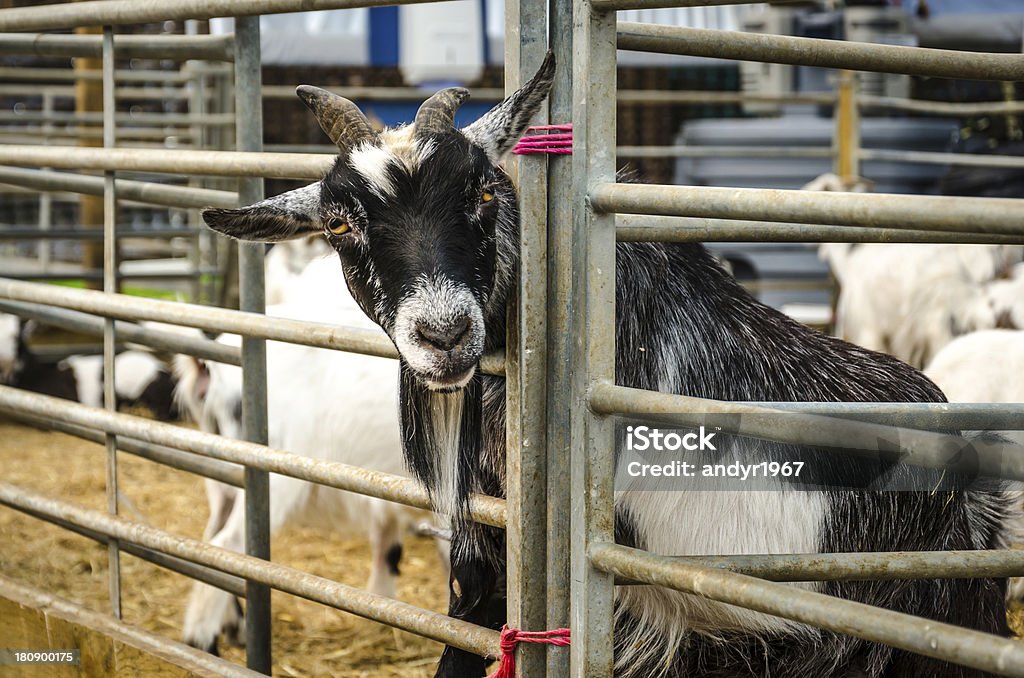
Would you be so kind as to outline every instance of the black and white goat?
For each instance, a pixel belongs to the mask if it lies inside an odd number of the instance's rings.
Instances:
[[[242,240],[278,241],[322,232],[339,255],[350,290],[364,311],[387,331],[401,355],[400,399],[403,441],[407,464],[429,489],[437,510],[449,513],[453,523],[451,615],[498,627],[505,550],[502,532],[464,521],[462,510],[469,492],[503,495],[505,483],[505,382],[475,369],[484,351],[504,348],[507,299],[516,273],[519,218],[516,189],[498,164],[521,135],[550,88],[555,65],[549,55],[534,80],[462,131],[453,127],[454,113],[468,92],[457,88],[436,93],[421,106],[412,125],[376,133],[354,103],[307,85],[297,90],[340,152],[324,180],[241,209],[204,211],[205,220],[212,229]],[[699,244],[620,243],[617,248],[616,380],[620,385],[723,400],[782,401],[942,401],[943,393],[922,374],[895,359],[814,332],[753,299]],[[619,492],[616,507],[618,534],[625,543],[661,554],[797,553],[997,548],[1010,510],[1008,494],[999,482],[985,490],[875,493],[843,489],[851,471],[839,455],[818,470],[829,491],[794,491],[786,484],[771,492]],[[630,677],[847,676],[979,676],[975,671],[693,596],[652,587],[625,587],[617,592],[617,675]],[[1002,580],[807,583],[809,589],[995,633],[1006,633]],[[448,647],[436,673],[447,678],[473,678],[484,674],[485,659]],[[934,482],[933,471],[912,468],[907,473]]]
[[[43,362],[28,348],[27,339],[32,332],[33,322],[25,323],[17,316],[0,313],[0,383],[43,394],[81,402],[92,407],[103,407],[103,357],[98,355],[74,355],[56,363]],[[156,418],[165,421],[177,418],[177,410],[173,401],[174,378],[162,361],[146,351],[128,350],[115,356],[115,391],[119,405],[141,405],[147,407]]]

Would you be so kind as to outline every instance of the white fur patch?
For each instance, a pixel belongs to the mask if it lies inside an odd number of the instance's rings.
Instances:
[[[150,354],[143,351],[125,351],[117,356],[115,360],[115,390],[120,397],[129,400],[137,400],[146,388],[156,379],[160,372],[165,370],[162,362]]]
[[[370,190],[382,200],[395,196],[395,187],[389,172],[389,167],[397,161],[390,151],[370,143],[365,143],[350,153],[348,162],[351,167],[366,179]]]
[[[103,369],[103,355],[80,355],[68,357],[64,362],[72,371],[76,382],[78,401],[85,405],[97,408],[103,407],[102,373]]]
[[[434,393],[430,394],[432,414],[431,419],[433,428],[432,435],[439,454],[435,460],[435,483],[433,501],[435,510],[440,514],[454,518],[460,509],[458,486],[459,480],[459,462],[460,424],[463,410],[464,394],[461,390],[450,393]]]
[[[617,505],[627,509],[648,551],[663,555],[721,555],[787,553],[815,553],[821,549],[822,519],[829,509],[824,493],[783,490],[781,484],[777,491],[737,491],[625,491],[617,493]],[[802,624],[687,594],[650,586],[618,587],[617,594],[622,610],[638,620],[633,638],[618,640],[619,646],[626,649],[617,660],[617,675],[633,678],[630,667],[642,665],[654,657],[667,670],[682,638],[690,631],[714,634],[726,630],[740,630],[761,634],[814,632]],[[792,584],[810,590],[818,590],[819,583]],[[713,516],[703,521],[699,516]]]
[[[19,336],[21,325],[19,317],[13,315],[0,313],[0,383],[6,383],[12,379],[17,365]]]

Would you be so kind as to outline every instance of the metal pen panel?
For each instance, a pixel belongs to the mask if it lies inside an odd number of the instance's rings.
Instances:
[[[573,118],[573,217],[575,250],[573,260],[573,293],[576,300],[572,362],[571,503],[572,527],[571,555],[572,589],[571,614],[573,634],[570,675],[574,678],[611,678],[613,667],[613,578],[593,567],[587,555],[591,543],[614,542],[612,430],[611,419],[590,411],[587,395],[593,380],[614,379],[615,323],[615,216],[595,211],[587,198],[591,186],[615,180],[616,96],[615,13],[595,10],[588,1],[577,2],[574,9]]]
[[[117,211],[117,199],[114,172],[108,171],[104,173],[103,209],[103,293],[111,294],[118,291],[118,260],[116,231]],[[116,109],[114,96],[115,86],[115,59],[113,29],[104,25],[102,37],[103,105],[103,147],[111,150],[116,144],[114,113]],[[117,411],[116,378],[115,367],[116,343],[114,319],[105,319],[104,323],[103,342],[104,407],[109,411]],[[115,436],[108,433],[106,437],[106,486],[107,508],[112,515],[118,514],[117,440]],[[109,582],[110,598],[113,614],[117,618],[121,618],[121,592],[120,557],[117,539],[112,539],[108,542]]]
[[[259,17],[236,17],[235,22],[235,93],[236,145],[239,152],[260,152],[263,144]],[[242,428],[245,440],[266,445],[268,439],[266,341],[261,338],[242,336]],[[248,667],[269,675],[272,668],[271,645],[271,611],[270,588],[262,582],[246,580],[246,658]],[[245,467],[245,554],[265,560],[270,560],[270,517],[269,474],[264,470]],[[264,288],[264,244],[238,242],[240,310],[263,315],[265,311]],[[255,177],[239,179],[239,199],[242,204],[250,204],[263,198],[263,179]]]
[[[810,624],[816,627],[857,637],[1006,676],[1024,676],[1024,645],[1017,641],[830,596],[723,570],[692,565],[642,551],[607,543],[592,545],[589,555],[596,568],[625,578],[683,591],[714,600]]]
[[[0,482],[0,504],[49,516],[70,522],[108,537],[126,541],[238,577],[257,581],[264,585],[426,637],[495,658],[500,652],[497,632],[406,603],[250,556],[241,554],[121,518],[53,499],[8,483]]]
[[[717,58],[936,77],[1007,81],[1024,80],[1024,55],[969,52],[742,32],[627,22],[621,22],[618,28],[618,48],[628,50]]]
[[[1001,198],[971,198],[948,196],[915,196],[888,194],[837,193],[791,190],[601,183],[590,188],[590,201],[596,211],[654,215],[759,220],[925,230],[962,231],[966,222],[973,232],[1024,235],[1024,200]]]
[[[548,158],[547,223],[547,402],[546,423],[548,498],[547,534],[547,629],[569,628],[571,624],[570,550],[565,547],[571,543],[571,481],[572,357],[575,342],[572,335],[576,304],[573,294],[573,236],[573,213],[575,201],[567,198],[573,191],[573,156],[553,155]],[[557,64],[548,104],[550,122],[563,125],[572,120],[573,56],[573,0],[548,0],[548,21],[549,43]],[[547,675],[553,677],[570,676],[570,648],[548,647]]]
[[[0,386],[0,408],[17,414],[46,417],[58,409],[64,421],[76,425],[110,432],[130,438],[183,450],[201,456],[254,468],[422,509],[430,509],[429,497],[423,486],[411,478],[366,469],[342,463],[315,459],[252,443],[120,413],[113,413],[72,402],[28,392],[7,386]],[[505,500],[472,493],[469,500],[469,518],[484,524],[504,528],[507,523]]]
[[[506,578],[508,625],[527,631],[543,631],[546,627],[547,450],[546,446],[547,368],[546,324],[547,294],[547,222],[546,159],[544,155],[518,156],[510,166],[511,174],[519,190],[520,208],[519,266],[518,281],[508,309],[508,328],[506,366],[506,492],[508,515],[506,534],[507,554]],[[546,0],[511,0],[505,4],[506,41],[505,45],[506,91],[509,95],[527,82],[543,61],[547,36]],[[545,675],[546,645],[526,644],[517,648],[516,677]],[[543,107],[532,123],[542,125],[549,121]]]

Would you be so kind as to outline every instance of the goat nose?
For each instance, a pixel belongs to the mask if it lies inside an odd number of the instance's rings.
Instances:
[[[468,332],[470,327],[470,319],[467,315],[442,329],[434,326],[427,322],[418,322],[416,329],[419,340],[439,350],[447,352],[453,349],[465,336]]]

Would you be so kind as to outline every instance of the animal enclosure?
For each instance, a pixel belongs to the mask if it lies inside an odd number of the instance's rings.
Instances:
[[[616,386],[616,243],[729,239],[882,242],[1024,242],[1024,202],[1018,200],[832,193],[617,183],[615,145],[616,49],[922,75],[1013,81],[1024,80],[1024,56],[983,54],[616,22],[616,10],[735,3],[728,0],[607,0],[534,2],[521,0],[506,4],[506,91],[526,84],[551,48],[558,66],[549,98],[532,124],[573,124],[573,155],[520,157],[509,168],[518,190],[522,223],[505,355],[484,354],[480,371],[505,378],[507,499],[473,494],[468,505],[471,520],[505,531],[507,547],[507,624],[526,631],[572,628],[572,646],[521,645],[517,652],[517,675],[596,678],[613,676],[614,585],[657,586],[1001,675],[1024,676],[1024,647],[1016,641],[868,606],[781,583],[854,579],[964,579],[1024,575],[1024,552],[996,549],[938,552],[662,556],[616,544],[613,512],[615,416],[651,416],[693,426],[696,414],[737,414],[770,424],[738,430],[787,443],[807,443],[808,415],[864,417],[909,429],[1024,429],[1024,410],[1006,404],[728,402]],[[0,411],[104,443],[107,450],[106,513],[0,481],[0,503],[107,543],[113,616],[120,617],[122,550],[246,599],[246,663],[253,672],[271,672],[271,588],[409,631],[479,656],[501,657],[500,632],[270,562],[268,476],[273,472],[426,510],[431,505],[427,490],[410,479],[267,448],[265,341],[271,340],[390,358],[399,357],[389,338],[378,331],[264,317],[263,245],[239,244],[241,311],[117,295],[115,212],[119,197],[189,208],[245,206],[263,199],[262,178],[319,180],[334,162],[331,155],[262,152],[258,14],[376,5],[368,0],[167,0],[156,2],[100,0],[64,6],[58,15],[45,7],[0,10],[0,32],[52,31],[101,24],[104,34],[78,41],[63,35],[33,42],[37,50],[82,50],[103,56],[103,148],[61,148],[8,144],[0,146],[0,164],[103,172],[105,271],[102,293],[0,278],[0,308],[55,322],[103,330],[107,394],[102,410],[0,386]],[[216,54],[233,69],[236,151],[133,149],[117,145],[115,112],[118,54],[138,47],[115,33],[121,24],[236,16],[231,49]],[[118,338],[243,367],[242,421],[247,443],[116,412],[113,371]],[[136,522],[118,511],[117,458],[127,452],[245,489],[246,554],[234,553]],[[170,187],[121,179],[123,171],[239,178],[237,191],[186,186]],[[902,437],[899,452],[919,467],[940,464],[933,439],[920,432]],[[142,320],[243,335],[241,349],[144,325]],[[199,37],[158,36],[145,49],[174,57],[207,43]],[[856,174],[856,143],[844,136],[836,155],[846,179]],[[224,675],[252,675],[227,661],[207,658],[204,665]],[[998,469],[1009,478],[1024,481],[1024,461],[1018,456]],[[837,116],[848,131],[855,123],[855,104],[842,102]],[[40,185],[12,172],[3,181]],[[811,434],[812,442],[828,442],[828,429]],[[757,419],[783,411],[794,418]],[[87,188],[65,180],[65,191]]]

